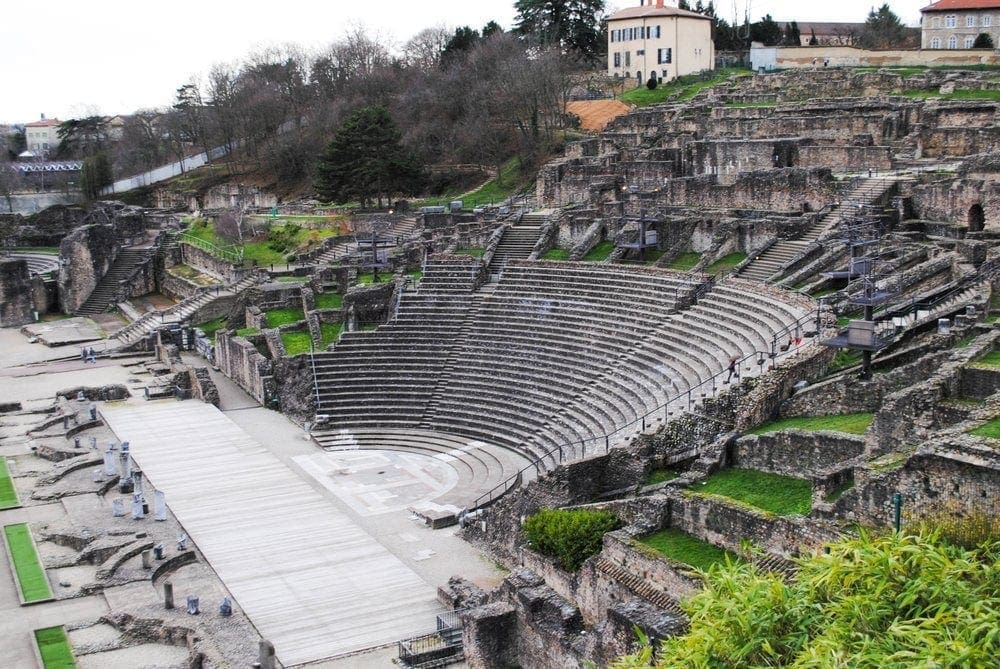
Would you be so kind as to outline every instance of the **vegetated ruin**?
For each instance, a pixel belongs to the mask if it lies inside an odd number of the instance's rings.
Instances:
[[[914,74],[829,69],[735,76],[693,98],[632,110],[541,168],[531,207],[516,201],[470,211],[439,208],[355,217],[271,267],[194,235],[181,213],[111,204],[49,210],[34,217],[0,216],[2,245],[10,252],[0,264],[0,326],[23,326],[33,337],[51,337],[35,321],[47,312],[90,316],[109,332],[107,351],[155,351],[146,397],[180,395],[218,402],[208,371],[182,364],[175,351],[193,348],[258,401],[306,425],[318,448],[330,451],[384,448],[454,461],[459,483],[434,504],[412,510],[434,528],[459,523],[464,537],[512,571],[499,588],[487,592],[457,575],[438,594],[458,614],[431,645],[400,645],[406,662],[464,656],[471,667],[572,667],[606,663],[634,648],[636,626],[654,640],[683,632],[688,623],[678,601],[701,586],[693,565],[650,548],[643,539],[670,530],[780,573],[793,574],[793,559],[862,526],[883,527],[945,515],[997,517],[1000,471],[995,426],[1000,405],[996,318],[1000,313],[1000,103],[962,99],[953,92],[997,90],[989,72],[931,71]],[[574,573],[527,543],[521,523],[542,508],[609,509],[623,522]],[[769,510],[732,492],[706,492],[732,472],[797,488],[803,513]],[[122,564],[146,546],[108,538],[88,564]],[[46,540],[84,552],[96,542],[51,530]],[[135,311],[135,300],[154,292],[176,301]],[[37,455],[73,462],[80,456],[62,444]],[[116,304],[130,322],[110,328],[106,312]],[[44,428],[55,441],[72,439],[55,421]],[[44,485],[69,485],[75,465]],[[116,578],[114,565],[98,568],[94,578]],[[59,246],[56,256],[17,248]]]

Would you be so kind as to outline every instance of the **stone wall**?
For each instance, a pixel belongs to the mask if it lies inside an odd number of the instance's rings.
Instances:
[[[222,373],[236,383],[264,406],[271,406],[275,391],[272,362],[260,353],[255,345],[243,337],[237,337],[233,331],[221,330],[216,333],[215,352],[215,363]]]
[[[8,260],[0,259],[0,327],[20,326],[34,321],[34,292],[26,261],[22,259],[18,260]]]
[[[730,467],[750,469],[803,478],[821,475],[831,468],[838,467],[864,453],[864,437],[832,432],[810,432],[798,430],[787,430],[759,435],[747,435],[735,441],[731,450]]]
[[[973,208],[978,206],[983,216],[984,228],[990,230],[1000,229],[1000,181],[974,176],[955,179],[943,179],[932,183],[917,185],[912,188],[912,205],[918,218],[952,223],[969,227]]]
[[[993,126],[985,127],[971,127],[924,127],[920,134],[921,149],[919,158],[936,158],[959,157],[975,154],[983,154],[994,153],[1000,150],[1000,127]]]
[[[814,146],[799,146],[798,151],[798,165],[803,168],[826,167],[833,169],[857,169],[861,167],[868,167],[877,170],[888,170],[892,168],[891,157],[891,148],[884,146],[856,146],[816,145]]]
[[[232,263],[217,257],[204,250],[190,244],[182,243],[178,245],[181,251],[181,262],[202,272],[220,278],[221,282],[228,283],[239,279],[234,275],[234,267]]]
[[[872,51],[850,46],[831,46],[776,47],[776,67],[780,69],[816,69],[815,61],[821,63],[825,60],[829,60],[829,67],[885,67],[950,66],[1000,64],[1000,56],[995,51],[985,50],[952,50],[940,49],[886,50]]]
[[[59,272],[59,282],[60,304],[64,313],[71,314],[84,303],[116,258],[119,246],[118,239],[113,226],[92,224],[78,228],[64,238],[60,246],[60,257],[65,261]]]

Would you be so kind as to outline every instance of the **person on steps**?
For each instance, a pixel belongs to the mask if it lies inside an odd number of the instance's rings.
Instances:
[[[735,375],[738,380],[739,376],[739,373],[737,369],[737,364],[738,360],[737,356],[733,356],[730,360],[728,367],[728,375],[725,383],[728,384]]]

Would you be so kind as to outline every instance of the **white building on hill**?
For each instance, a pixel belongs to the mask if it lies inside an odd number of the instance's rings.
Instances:
[[[925,49],[971,49],[979,34],[985,33],[991,36],[995,47],[1000,46],[1000,0],[940,0],[922,9],[921,46]]]
[[[663,0],[640,0],[640,6],[621,10],[608,17],[608,75],[633,78],[644,84],[652,75],[663,81],[714,68],[714,46],[711,35],[712,21],[710,17],[665,4]]]

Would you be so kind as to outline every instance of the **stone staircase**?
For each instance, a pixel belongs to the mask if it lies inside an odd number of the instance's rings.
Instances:
[[[496,248],[489,265],[489,272],[491,276],[497,275],[509,260],[525,260],[530,256],[541,233],[541,229],[548,221],[548,212],[532,212],[524,215],[518,223],[505,230]]]
[[[891,187],[895,181],[881,178],[869,178],[863,179],[843,195],[840,204],[836,204],[823,216],[819,218],[796,239],[780,239],[740,270],[737,275],[742,278],[761,281],[770,281],[807,248],[840,223],[844,212],[850,208],[846,205],[864,205],[871,204]]]
[[[148,259],[153,250],[148,248],[122,248],[112,265],[99,282],[85,302],[75,311],[75,315],[94,315],[106,312],[115,301],[118,293],[119,282],[127,278],[135,269],[138,265]]]
[[[317,257],[313,262],[318,265],[324,265],[337,264],[344,258],[358,251],[360,245],[353,239],[348,239],[334,244],[326,251]],[[396,237],[398,242],[409,236],[417,229],[417,221],[415,217],[408,217],[393,221],[392,225],[379,235],[383,237]]]
[[[665,592],[657,588],[633,572],[626,569],[606,558],[600,557],[596,563],[597,569],[606,574],[619,584],[658,608],[673,614],[687,621],[687,615],[680,607],[675,599]]]
[[[179,323],[184,321],[191,315],[201,308],[219,299],[233,296],[245,290],[257,282],[257,276],[254,272],[232,285],[224,288],[220,287],[204,289],[188,298],[164,310],[148,312],[136,320],[115,332],[110,337],[125,345],[135,343],[160,326],[167,323]]]

